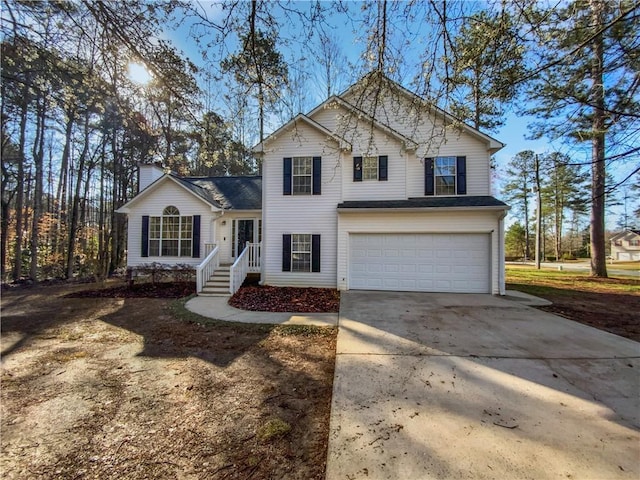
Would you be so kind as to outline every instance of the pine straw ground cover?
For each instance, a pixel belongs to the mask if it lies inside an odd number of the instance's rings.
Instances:
[[[324,477],[335,352],[336,330],[330,328],[233,324],[205,320],[183,309],[183,300],[102,297],[70,298],[67,294],[99,289],[96,285],[19,288],[7,290],[2,295],[2,334],[1,447],[0,468],[4,478],[179,479],[319,479]]]
[[[229,304],[237,308],[253,311],[310,313],[331,313],[339,311],[340,297],[339,293],[336,289],[319,288],[281,287],[248,285],[241,288],[230,299]]]

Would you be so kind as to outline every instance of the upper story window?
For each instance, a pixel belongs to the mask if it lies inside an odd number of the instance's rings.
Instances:
[[[362,169],[363,173],[362,176],[364,181],[374,180],[378,180],[378,157],[369,156],[367,157],[363,157]]]
[[[283,159],[283,195],[321,195],[321,157],[302,156],[300,157],[291,157]]]
[[[353,177],[353,182],[372,181],[386,181],[388,178],[388,156],[367,156],[359,157],[353,157],[354,164]]]
[[[149,217],[149,256],[192,256],[193,228],[193,216],[181,216],[179,210],[174,206],[168,206],[163,211],[162,216],[153,216]]]
[[[456,195],[456,157],[436,157],[435,162],[435,195]]]
[[[293,195],[311,195],[312,191],[312,157],[293,157],[292,161],[293,171],[293,180],[292,191]]]
[[[430,157],[425,159],[425,195],[449,196],[456,195],[464,195],[467,193],[466,188],[466,157],[443,156],[441,157]]]
[[[633,240],[629,240],[629,246],[637,247],[640,246],[640,240],[636,239],[631,239]]]

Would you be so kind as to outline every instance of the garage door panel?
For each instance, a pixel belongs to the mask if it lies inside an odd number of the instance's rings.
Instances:
[[[349,288],[357,289],[420,291],[486,293],[490,291],[490,234],[351,234],[350,242]]]

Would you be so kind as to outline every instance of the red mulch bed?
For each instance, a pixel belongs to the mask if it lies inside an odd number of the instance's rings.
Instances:
[[[316,313],[334,313],[339,311],[340,295],[336,289],[320,288],[278,287],[268,286],[245,286],[236,292],[229,301],[229,304],[237,308],[252,311],[281,312]]]
[[[90,290],[84,290],[71,293],[65,296],[65,298],[91,298],[95,297],[104,298],[181,298],[195,293],[196,287],[195,282],[163,282],[159,283],[138,283],[130,286],[126,285]]]

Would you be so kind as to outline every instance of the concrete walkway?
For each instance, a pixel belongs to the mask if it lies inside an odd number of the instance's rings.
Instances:
[[[338,322],[338,313],[290,313],[256,312],[243,310],[232,307],[228,303],[230,296],[198,296],[189,300],[185,305],[188,310],[203,316],[214,319],[233,322],[253,323],[260,324],[279,324],[302,325],[327,326],[335,326]]]
[[[640,479],[640,344],[527,306],[518,301],[486,295],[468,295],[352,291],[342,292],[326,480],[389,479],[416,480],[439,479]]]

